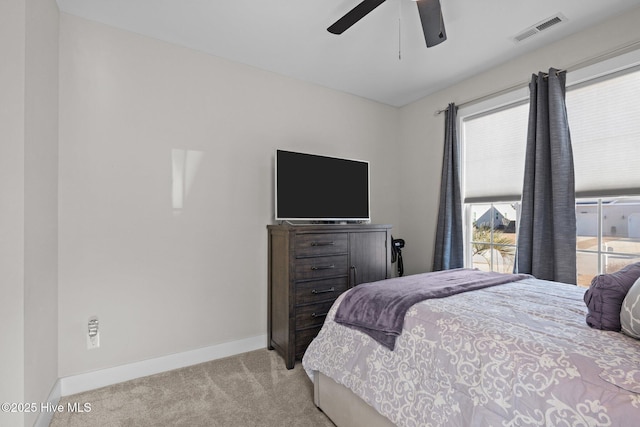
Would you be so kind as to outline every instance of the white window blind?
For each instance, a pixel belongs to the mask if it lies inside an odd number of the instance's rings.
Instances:
[[[566,95],[567,112],[572,140],[576,183],[576,192],[579,197],[638,194],[640,190],[640,71],[637,67],[612,76],[608,76],[570,88]]]
[[[485,201],[512,201],[519,200],[523,185],[524,165],[529,108],[528,103],[519,103],[483,114],[464,118],[462,122],[463,141],[464,183],[464,202],[469,203],[475,203]]]
[[[577,197],[598,197],[640,194],[640,66],[629,69],[567,88],[566,102],[573,149]],[[464,175],[464,202],[470,203],[519,200],[522,189],[528,115],[528,101],[474,116],[464,117],[462,123]]]

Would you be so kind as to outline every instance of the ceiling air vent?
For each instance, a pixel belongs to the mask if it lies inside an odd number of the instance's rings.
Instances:
[[[567,21],[567,17],[559,13],[538,23],[522,31],[512,38],[516,42],[520,42],[533,36],[558,24],[562,22]]]

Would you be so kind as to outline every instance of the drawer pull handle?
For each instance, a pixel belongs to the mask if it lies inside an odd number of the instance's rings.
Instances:
[[[319,290],[313,289],[312,292],[311,290],[312,294],[317,294],[333,292],[335,291],[335,287],[331,287],[331,288],[323,290]]]
[[[312,318],[325,317],[328,315],[328,312],[322,313],[317,314],[317,312],[316,314],[315,312],[311,314],[311,316]]]
[[[312,265],[311,270],[315,271],[317,270],[321,270],[334,269],[335,267],[335,265],[331,264],[332,265],[320,266],[313,266]]]
[[[336,242],[332,241],[317,241],[319,242],[313,241],[310,245],[315,247],[316,246],[334,246]]]

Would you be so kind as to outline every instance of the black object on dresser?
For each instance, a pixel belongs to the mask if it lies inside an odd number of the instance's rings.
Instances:
[[[391,273],[391,225],[268,225],[268,281],[268,349],[277,351],[284,357],[287,369],[293,369],[296,360],[301,358],[312,339],[317,335],[332,304],[341,293],[358,284],[389,278]]]

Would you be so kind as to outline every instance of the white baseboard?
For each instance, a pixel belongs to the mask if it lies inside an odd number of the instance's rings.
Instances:
[[[215,345],[199,349],[128,364],[72,376],[59,379],[60,396],[66,396],[146,376],[205,362],[246,352],[266,348],[267,338],[266,334],[253,337]]]
[[[59,378],[53,386],[51,391],[47,400],[48,407],[52,408],[57,406],[61,397],[61,382]],[[37,419],[35,423],[34,422],[34,427],[48,427],[52,420],[54,415],[54,411],[45,411],[41,410]]]

